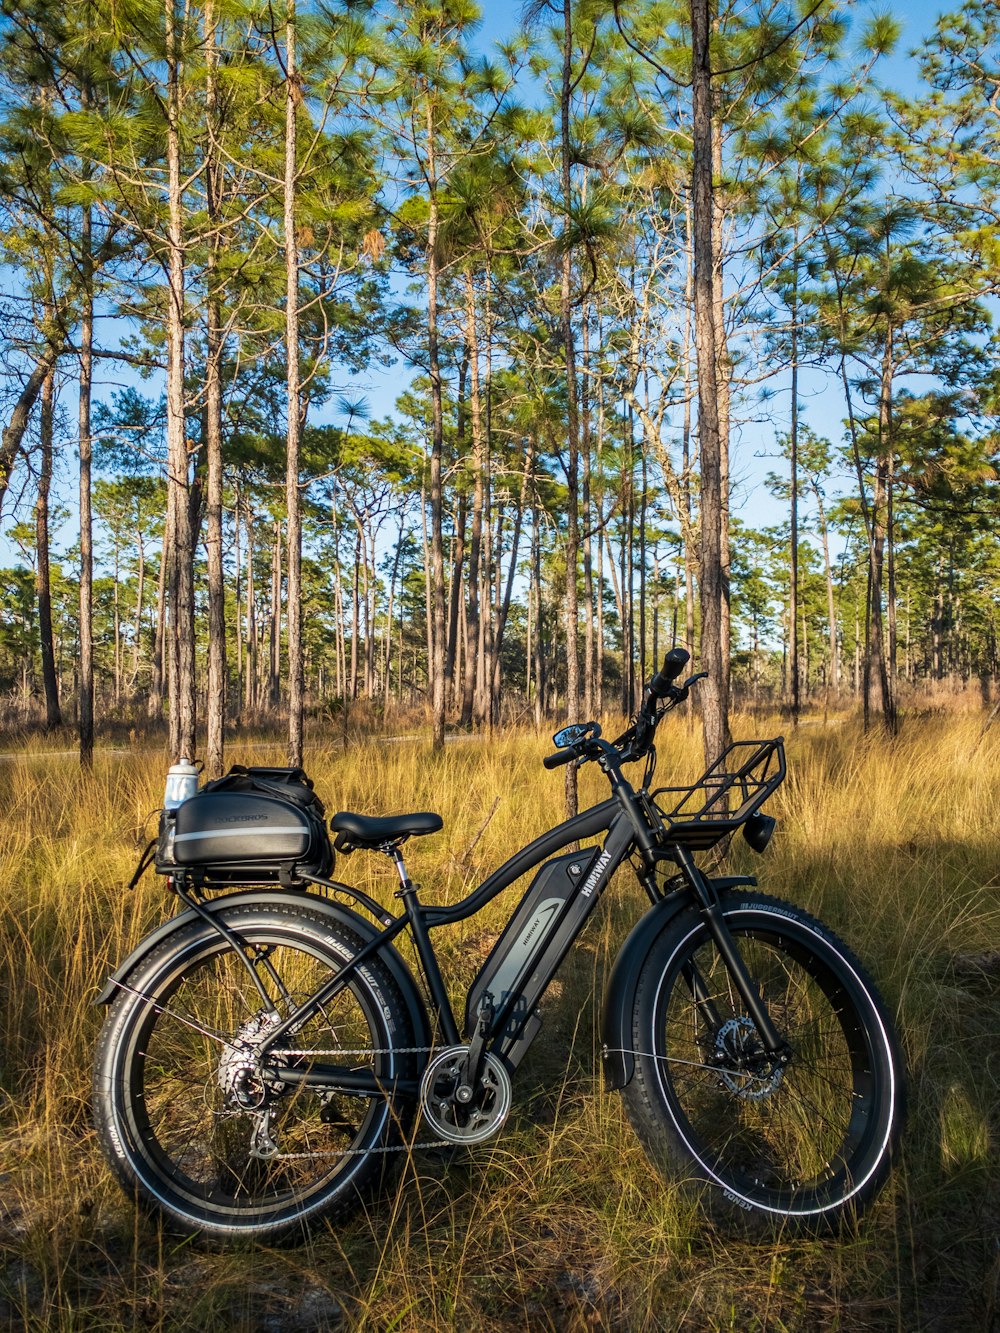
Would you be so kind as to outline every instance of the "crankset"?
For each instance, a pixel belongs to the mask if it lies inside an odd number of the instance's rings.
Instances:
[[[491,1053],[482,1054],[478,1079],[471,1088],[465,1082],[470,1048],[460,1045],[444,1049],[434,1056],[426,1068],[421,1082],[420,1099],[423,1118],[430,1130],[448,1143],[472,1145],[487,1140],[499,1130],[509,1113],[512,1097],[510,1078],[501,1062]]]

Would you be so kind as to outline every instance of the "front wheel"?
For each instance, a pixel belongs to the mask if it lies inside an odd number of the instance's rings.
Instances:
[[[903,1064],[890,1019],[871,979],[843,943],[826,927],[797,908],[761,895],[745,895],[722,904],[727,927],[791,1055],[786,1064],[767,1054],[702,916],[693,908],[682,913],[652,944],[637,981],[632,1018],[636,1073],[624,1092],[630,1118],[648,1155],[662,1168],[708,1185],[710,1211],[732,1217],[757,1215],[783,1225],[822,1226],[861,1212],[885,1181],[903,1120]]]
[[[177,1228],[223,1239],[273,1239],[301,1228],[315,1217],[348,1211],[374,1185],[403,1142],[413,1113],[412,1099],[390,1092],[397,1080],[415,1081],[419,1071],[404,1001],[392,977],[375,957],[356,971],[338,995],[294,1029],[292,1041],[300,1067],[329,1063],[375,1077],[385,1094],[348,1093],[309,1084],[292,1085],[272,1076],[269,1059],[254,1053],[275,1019],[290,1017],[362,948],[363,941],[346,927],[332,924],[303,906],[282,904],[264,908],[235,907],[220,914],[246,950],[242,959],[212,926],[197,920],[177,930],[128,973],[108,1014],[96,1058],[94,1116],[104,1152],[126,1190]],[[249,958],[269,998],[271,1015],[247,968]]]

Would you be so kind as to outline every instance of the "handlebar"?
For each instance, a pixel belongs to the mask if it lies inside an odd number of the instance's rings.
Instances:
[[[681,686],[673,684],[691,657],[685,649],[675,645],[666,655],[661,669],[655,674],[647,687],[637,713],[635,723],[612,743],[599,739],[600,729],[595,723],[586,724],[586,728],[596,728],[596,735],[588,734],[556,751],[543,759],[544,768],[551,770],[573,763],[601,757],[621,763],[637,760],[650,752],[657,725],[663,714],[687,699],[690,688],[699,681],[707,677],[708,672],[699,672],[687,678]],[[574,727],[565,731],[585,730]],[[555,740],[560,743],[560,732]]]

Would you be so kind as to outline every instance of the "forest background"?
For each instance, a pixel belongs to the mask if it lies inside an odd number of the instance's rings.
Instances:
[[[996,353],[990,311],[997,285],[997,14],[985,3],[927,20],[895,93],[881,78],[901,22],[858,6],[761,4],[703,9],[665,4],[528,6],[502,41],[485,38],[473,4],[154,7],[88,4],[79,13],[21,0],[4,7],[0,150],[4,327],[0,496],[8,553],[0,607],[0,686],[8,725],[75,723],[84,764],[92,753],[95,721],[168,719],[171,755],[200,753],[217,772],[227,731],[287,717],[291,761],[301,758],[303,720],[367,703],[378,712],[423,711],[440,746],[447,726],[631,710],[653,663],[674,640],[712,671],[705,708],[709,750],[726,737],[730,687],[750,703],[862,702],[865,720],[895,729],[901,698],[989,685],[996,673]],[[760,524],[752,493],[767,488],[777,522]]]

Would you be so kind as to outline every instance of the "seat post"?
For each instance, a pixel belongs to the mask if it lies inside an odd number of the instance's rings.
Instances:
[[[437,1014],[441,1032],[446,1043],[453,1046],[459,1044],[460,1036],[442,975],[429,936],[428,928],[423,916],[417,894],[417,887],[409,877],[403,858],[400,840],[382,845],[381,850],[391,857],[396,867],[401,886],[397,894],[402,900],[433,1007]]]
[[[383,845],[382,850],[393,860],[400,880],[402,894],[413,892],[415,887],[409,877],[405,865],[401,849],[402,840],[396,842]]]

